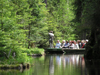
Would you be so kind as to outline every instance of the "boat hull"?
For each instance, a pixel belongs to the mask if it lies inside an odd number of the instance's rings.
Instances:
[[[62,48],[47,48],[46,50],[45,48],[45,53],[63,53]]]
[[[60,53],[73,54],[84,54],[85,50],[85,48],[75,49],[63,48],[48,48],[44,50],[46,51],[44,52],[49,53]]]

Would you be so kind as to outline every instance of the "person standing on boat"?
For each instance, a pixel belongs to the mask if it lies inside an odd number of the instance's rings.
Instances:
[[[53,48],[53,42],[54,36],[53,31],[50,31],[49,34],[49,40],[50,48]]]

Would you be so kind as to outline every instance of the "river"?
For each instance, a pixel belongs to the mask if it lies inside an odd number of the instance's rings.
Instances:
[[[97,72],[98,68],[96,71],[97,71],[95,74],[95,72],[94,68],[90,69],[87,69],[85,64],[85,60],[82,54],[70,54],[72,55],[68,54],[64,55],[66,54],[51,54],[49,55],[38,57],[33,57],[34,61],[34,66],[33,66],[29,69],[23,71],[19,70],[21,71],[17,70],[0,70],[0,75],[95,75],[99,75],[100,73],[99,74],[97,73],[99,72],[100,72],[100,71],[98,71]],[[90,71],[91,69],[91,73]]]

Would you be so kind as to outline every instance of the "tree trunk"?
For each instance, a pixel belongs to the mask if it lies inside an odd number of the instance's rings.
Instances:
[[[44,1],[46,5],[47,8],[47,0],[44,0]]]

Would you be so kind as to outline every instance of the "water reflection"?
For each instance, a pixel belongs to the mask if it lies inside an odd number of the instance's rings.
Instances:
[[[8,71],[4,71],[0,70],[0,75],[99,75],[100,73],[100,60],[96,61],[92,60],[94,61],[88,61],[84,60],[84,59],[83,55],[61,55],[55,54],[57,55],[47,55],[43,57],[33,58],[34,62],[33,61],[34,65],[34,67],[33,65],[30,69],[26,70],[22,71],[24,72],[18,71],[12,71],[14,70]]]
[[[49,61],[50,66],[49,64],[49,69],[50,75],[54,75],[54,65],[53,60],[53,56],[50,57],[50,63]]]
[[[85,71],[86,73],[85,68],[85,64],[83,55],[53,55],[48,57],[50,58],[49,62],[49,74],[52,75],[62,75],[63,72],[63,75],[67,75],[68,74],[69,75],[70,73],[70,75],[74,73],[74,75],[85,75]],[[46,59],[48,59],[47,57]]]

